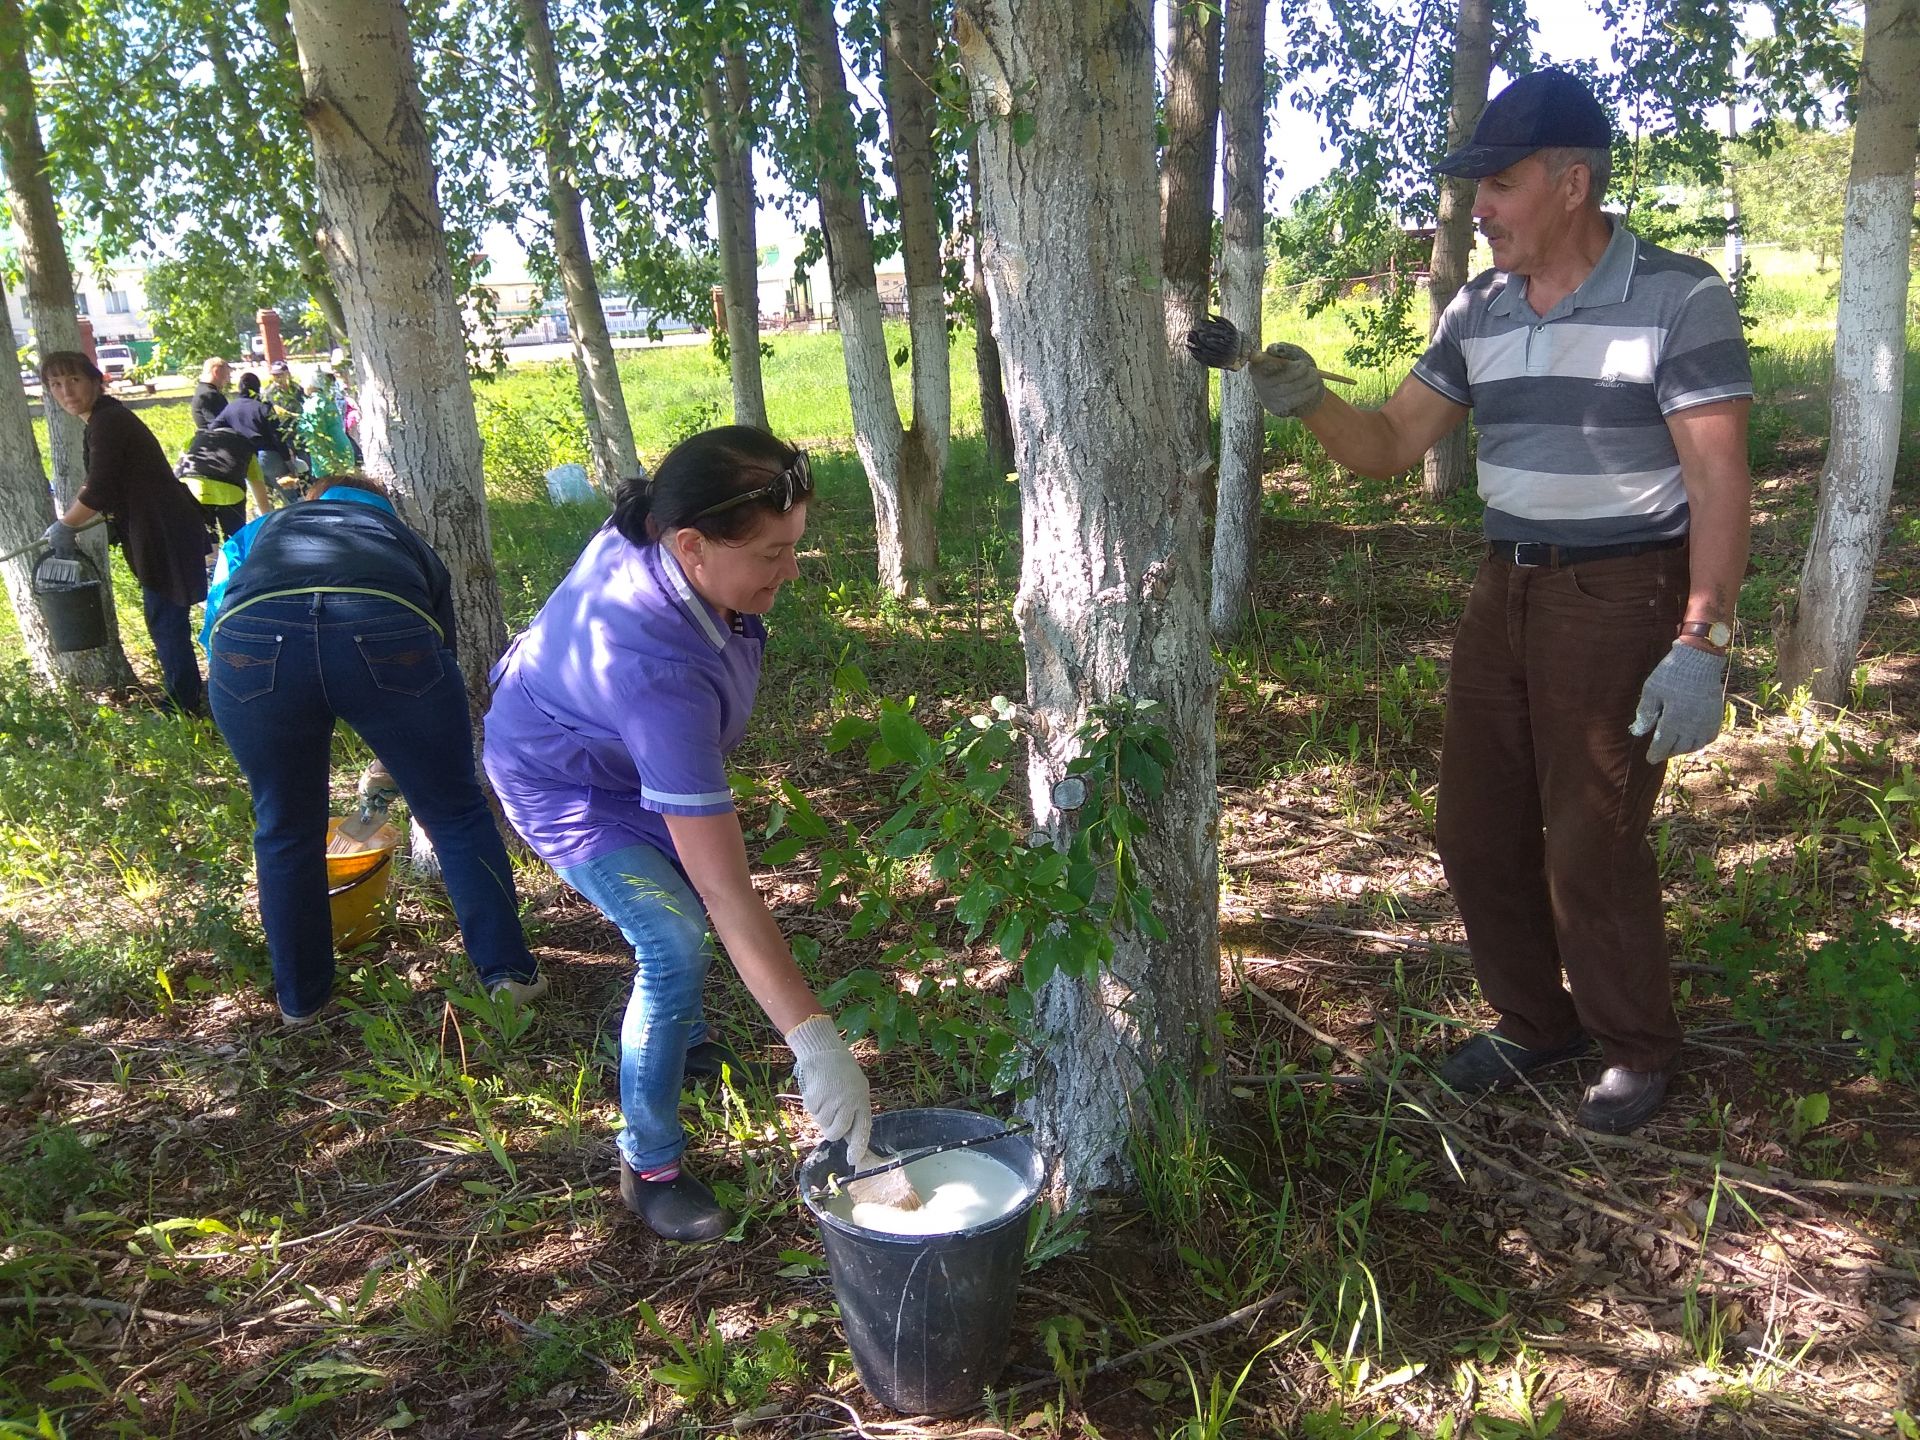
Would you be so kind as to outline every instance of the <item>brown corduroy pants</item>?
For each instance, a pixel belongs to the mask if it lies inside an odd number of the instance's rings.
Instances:
[[[1463,920],[1482,993],[1501,1016],[1498,1033],[1530,1049],[1561,1045],[1583,1030],[1599,1042],[1606,1063],[1643,1071],[1670,1068],[1682,1039],[1673,1005],[1658,869],[1646,831],[1666,768],[1646,761],[1647,740],[1628,735],[1643,682],[1673,642],[1689,589],[1686,548],[1547,567],[1523,567],[1493,556],[1482,560],[1455,643],[1450,677],[1437,815],[1438,851]]]

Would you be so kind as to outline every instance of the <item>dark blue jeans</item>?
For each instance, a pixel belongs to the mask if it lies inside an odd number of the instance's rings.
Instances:
[[[184,712],[196,712],[202,704],[203,688],[196,652],[191,636],[190,607],[177,604],[160,592],[142,587],[144,617],[162,674],[163,687],[171,709]]]
[[[453,654],[419,613],[382,597],[311,592],[261,601],[222,622],[212,641],[209,667],[212,713],[247,778],[253,795],[259,900],[280,1006],[288,1016],[310,1015],[329,999],[334,974],[325,859],[331,739],[336,719],[350,724],[386,766],[434,845],[469,955],[485,984],[534,978],[537,966],[524,941],[510,862],[477,777],[465,686]]]

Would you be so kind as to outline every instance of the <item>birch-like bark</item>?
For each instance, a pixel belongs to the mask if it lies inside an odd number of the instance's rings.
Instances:
[[[1165,102],[1166,143],[1159,176],[1166,334],[1173,363],[1174,408],[1171,417],[1188,468],[1204,463],[1211,456],[1208,371],[1188,357],[1184,341],[1189,330],[1205,321],[1211,276],[1214,168],[1220,101],[1221,25],[1219,7],[1185,0],[1166,0],[1169,52]]]
[[[478,428],[405,12],[398,0],[293,0],[291,11],[305,90],[304,118],[313,143],[321,242],[354,338],[365,470],[388,485],[403,516],[437,551],[451,572],[461,667],[476,715],[485,708],[487,672],[504,645],[505,631],[491,549]]]
[[[743,57],[732,46],[724,46],[718,71],[702,81],[702,98],[713,181],[723,285],[734,423],[770,429],[762,377],[757,276],[756,203],[752,148],[746,118],[751,95]]]
[[[1004,387],[997,332],[992,310],[992,300],[984,262],[984,229],[982,188],[977,143],[968,147],[968,183],[971,207],[968,224],[970,285],[975,321],[974,357],[981,403],[983,438],[990,473],[998,478],[1015,471],[1014,442]]]
[[[24,24],[16,0],[0,0],[0,163],[4,164],[9,203],[17,232],[25,302],[40,355],[81,349],[72,271],[48,177],[47,161],[40,133]],[[96,649],[51,658],[60,680],[72,687],[93,691],[125,688],[135,679],[121,644],[110,585],[101,586],[107,611],[108,643]],[[44,402],[53,469],[53,489],[58,506],[63,513],[84,485],[84,425],[50,400]],[[78,536],[79,547],[104,581],[109,574],[106,527],[100,525]],[[54,517],[42,475],[37,486],[39,510],[45,515],[34,533],[39,534]],[[38,469],[37,450],[20,452],[15,463],[24,465],[29,454]],[[0,362],[12,367],[15,350],[0,352]]]
[[[1492,0],[1460,0],[1457,19],[1447,144],[1450,150],[1466,144],[1487,102],[1492,61]],[[1432,253],[1429,284],[1429,339],[1437,328],[1446,309],[1467,279],[1475,233],[1471,212],[1476,185],[1473,180],[1441,176],[1436,233]],[[1469,424],[1457,425],[1429,451],[1423,462],[1423,487],[1429,499],[1442,500],[1470,483]]]
[[[1832,382],[1828,455],[1820,484],[1819,507],[1794,606],[1776,625],[1780,675],[1790,687],[1808,684],[1815,699],[1839,705],[1848,695],[1886,523],[1899,440],[1906,354],[1905,329],[1915,170],[1916,129],[1920,129],[1920,0],[1868,0],[1853,149],[1846,204]]]
[[[1225,137],[1223,172],[1227,211],[1224,225],[1221,292],[1223,314],[1257,346],[1260,342],[1264,271],[1265,0],[1227,0],[1222,109]],[[1261,504],[1265,415],[1247,370],[1222,373],[1220,454],[1214,531],[1210,624],[1215,637],[1227,639],[1243,625],[1251,605]]]
[[[903,564],[914,587],[933,599],[937,580],[937,523],[951,434],[951,379],[941,241],[942,229],[934,175],[933,118],[937,101],[930,86],[936,60],[935,30],[929,0],[886,0],[881,11],[885,28],[884,85],[890,147],[899,211],[909,316],[912,418],[902,437],[900,472]]]
[[[539,117],[555,260],[562,286],[572,352],[588,430],[594,483],[610,501],[624,478],[643,476],[593,263],[580,194],[573,177],[576,162],[569,120],[570,112],[560,73],[546,0],[518,0]]]
[[[31,592],[31,573],[40,554],[32,547],[52,518],[45,473],[32,426],[31,408],[15,364],[0,362],[0,555],[28,548],[0,564],[0,574],[12,606],[31,671],[41,683],[54,687],[67,681],[53,648],[50,634]],[[4,287],[0,285],[0,360],[10,359],[17,349]]]
[[[1040,824],[1056,830],[1066,822],[1049,799],[1090,706],[1117,697],[1154,701],[1176,756],[1159,800],[1135,796],[1149,827],[1135,849],[1168,939],[1119,932],[1112,967],[1093,987],[1055,978],[1039,997],[1030,1111],[1061,1188],[1070,1193],[1126,1179],[1129,1134],[1148,1120],[1141,1101],[1150,1086],[1189,1087],[1206,1100],[1219,994],[1214,664],[1206,626],[1207,576],[1202,499],[1167,422],[1173,395],[1161,292],[1155,162],[1153,11],[1147,0],[960,0],[957,29],[979,131],[988,238],[986,260],[1006,371],[1022,494],[1022,579],[1015,607],[1029,674],[1031,801]]]
[[[339,344],[349,343],[344,314],[315,239],[316,227],[308,206],[309,196],[273,164],[266,141],[266,126],[253,99],[253,87],[234,63],[227,43],[225,11],[211,8],[201,16],[210,62],[227,103],[233,106],[234,124],[229,137],[259,176],[272,178],[265,191],[276,199],[274,213],[283,244],[294,260],[301,280]],[[290,66],[297,63],[289,38],[270,22],[265,27],[276,52]],[[276,8],[270,3],[254,7],[263,14]]]
[[[891,371],[875,277],[872,240],[860,184],[858,150],[831,0],[802,0],[798,28],[800,71],[814,131],[821,219],[855,427],[855,444],[869,480],[875,513],[880,581],[893,595],[906,596],[931,564],[931,555],[908,555],[907,539],[932,533],[932,522],[918,523],[902,512],[920,496],[902,486],[904,430],[892,390]]]

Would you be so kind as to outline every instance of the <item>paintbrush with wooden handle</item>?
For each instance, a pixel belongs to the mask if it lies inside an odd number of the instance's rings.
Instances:
[[[905,1211],[918,1210],[924,1202],[904,1168],[897,1168],[852,1180],[847,1187],[854,1201],[881,1205]],[[893,1151],[869,1144],[858,1157],[849,1144],[848,1162],[856,1171],[871,1165],[888,1163],[897,1159]]]
[[[1197,361],[1211,368],[1236,371],[1262,357],[1266,352],[1244,336],[1230,320],[1215,313],[1203,324],[1189,330],[1185,342],[1188,353]],[[1348,385],[1356,383],[1353,378],[1316,368],[1315,372],[1325,381]]]

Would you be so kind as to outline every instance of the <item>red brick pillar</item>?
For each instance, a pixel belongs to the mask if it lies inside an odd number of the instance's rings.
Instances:
[[[89,318],[81,316],[77,318],[81,348],[90,360],[97,366],[98,356],[93,324]]]
[[[276,309],[268,308],[257,311],[257,320],[265,350],[264,361],[269,365],[287,359],[287,353],[281,331],[281,321]]]

